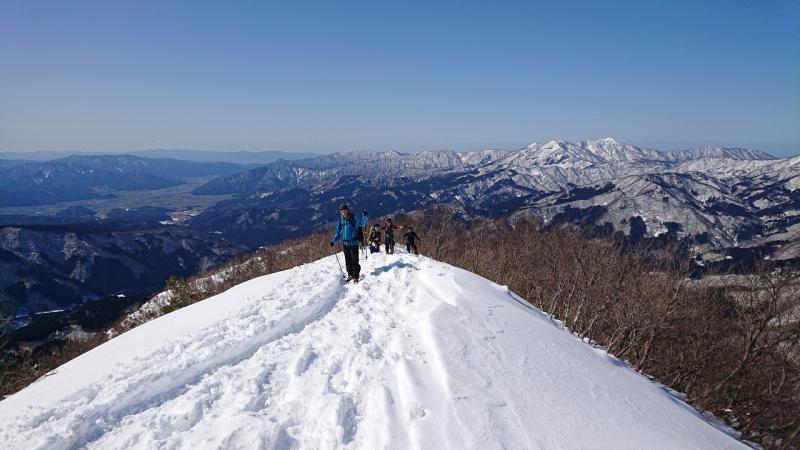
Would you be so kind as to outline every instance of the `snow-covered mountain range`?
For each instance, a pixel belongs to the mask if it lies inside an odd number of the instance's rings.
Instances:
[[[672,151],[646,149],[607,138],[574,143],[562,141],[533,144],[514,151],[492,149],[461,153],[446,150],[411,153],[361,151],[335,154],[296,161],[283,161],[213,180],[195,191],[200,194],[238,194],[238,199],[219,205],[194,220],[199,228],[236,234],[265,222],[291,233],[293,227],[304,229],[322,224],[312,218],[328,218],[332,202],[349,200],[380,215],[422,208],[433,203],[449,203],[461,207],[467,212],[492,217],[507,215],[535,215],[549,222],[574,222],[652,237],[667,234],[689,238],[700,252],[732,247],[764,247],[783,259],[796,256],[792,245],[800,232],[800,157],[779,159],[759,151],[736,148],[711,147]]]
[[[343,285],[334,256],[246,282],[221,294],[146,323],[78,357],[0,403],[0,440],[7,449],[250,448],[434,448],[439,449],[492,448],[573,448],[724,449],[748,448],[727,430],[709,421],[674,393],[630,369],[627,365],[573,336],[509,290],[466,271],[400,250],[396,255],[376,254],[362,262],[362,282]]]

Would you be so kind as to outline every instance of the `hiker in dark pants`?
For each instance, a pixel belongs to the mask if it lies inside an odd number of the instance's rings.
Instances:
[[[413,231],[413,227],[409,226],[408,231],[404,234],[405,242],[407,247],[407,251],[414,254],[419,255],[419,252],[416,244],[416,240],[421,240],[417,234]]]
[[[393,224],[391,218],[387,218],[384,225],[381,227],[384,231],[384,240],[386,252],[388,254],[393,254],[394,250],[395,242],[395,238],[394,234],[395,230],[401,228],[401,227]]]
[[[329,245],[334,246],[340,239],[343,243],[343,249],[348,276],[347,281],[353,281],[357,283],[360,275],[359,254],[360,236],[359,238],[355,215],[350,212],[346,203],[344,203],[339,207],[340,217],[336,225],[335,233]]]

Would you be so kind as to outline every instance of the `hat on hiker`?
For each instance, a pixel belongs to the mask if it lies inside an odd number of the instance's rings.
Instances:
[[[348,205],[346,203],[342,203],[339,207],[339,211],[345,210],[349,210]]]

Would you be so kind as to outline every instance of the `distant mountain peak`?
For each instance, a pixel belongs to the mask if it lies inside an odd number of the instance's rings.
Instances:
[[[604,137],[606,138],[589,139],[581,142],[586,144],[601,145],[609,145],[622,146],[631,145],[620,141],[612,137]]]

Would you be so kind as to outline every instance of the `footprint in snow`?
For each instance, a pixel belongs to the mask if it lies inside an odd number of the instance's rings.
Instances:
[[[356,435],[359,418],[358,415],[358,408],[352,397],[345,395],[340,398],[337,414],[337,420],[342,432],[341,441],[343,444],[347,444],[353,441]]]
[[[316,352],[310,347],[306,347],[305,349],[296,362],[294,370],[295,376],[299,376],[306,372],[309,367],[314,361],[318,356]]]
[[[410,421],[414,421],[423,417],[426,415],[426,410],[422,406],[415,402],[409,402],[406,406],[406,408],[408,415]]]
[[[327,369],[327,373],[331,375],[335,375],[341,371],[342,364],[342,360],[337,358],[331,362]]]
[[[382,349],[379,345],[375,344],[368,349],[367,354],[371,359],[376,360],[381,359],[383,356],[383,351]]]
[[[356,343],[356,345],[360,347],[361,345],[366,344],[370,342],[372,338],[371,330],[368,328],[362,328],[352,337]]]

